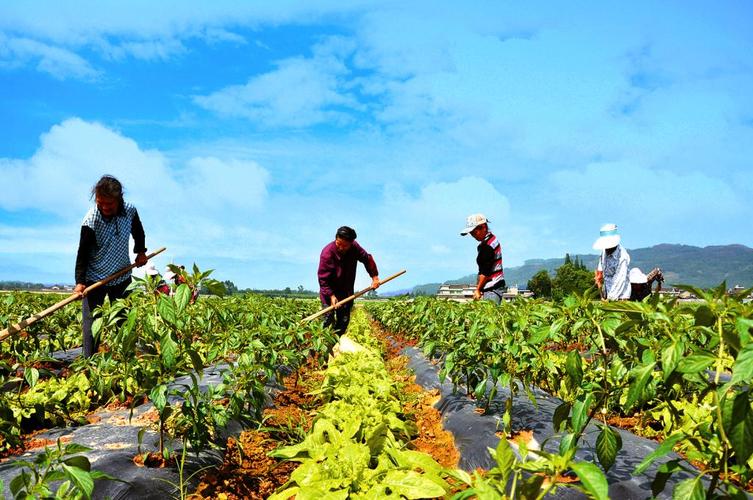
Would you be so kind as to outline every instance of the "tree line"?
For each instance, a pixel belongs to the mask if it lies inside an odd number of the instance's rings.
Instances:
[[[542,270],[537,273],[527,282],[527,289],[533,292],[535,297],[548,298],[559,300],[567,296],[573,292],[582,293],[594,286],[593,277],[593,272],[588,270],[584,262],[577,257],[573,260],[568,253],[566,254],[564,263],[557,269],[553,278],[549,274],[547,270]]]

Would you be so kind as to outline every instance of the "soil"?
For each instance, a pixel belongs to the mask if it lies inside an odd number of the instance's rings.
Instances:
[[[31,450],[51,446],[56,446],[57,440],[46,439],[34,437],[38,433],[43,432],[40,430],[31,435],[24,437],[23,442],[23,451]],[[61,443],[65,444],[70,442],[71,438],[67,436],[64,436],[60,438]]]
[[[277,394],[274,399],[275,407],[264,410],[262,430],[251,430],[243,431],[238,438],[228,438],[223,464],[217,469],[204,474],[196,491],[188,498],[195,499],[225,499],[230,500],[267,498],[277,489],[288,481],[290,475],[298,466],[298,462],[288,462],[267,456],[269,453],[280,446],[296,441],[311,428],[314,415],[313,409],[320,405],[317,398],[307,393],[321,384],[322,376],[311,364],[300,369],[298,373],[286,378],[284,382],[287,389]]]
[[[125,400],[121,402],[119,399],[115,398],[111,402],[104,406],[105,409],[111,411],[134,408],[148,402],[148,397],[145,395],[139,398],[134,402],[134,398],[132,395],[128,395]]]

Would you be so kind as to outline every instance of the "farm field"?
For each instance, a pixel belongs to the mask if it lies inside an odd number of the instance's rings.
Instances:
[[[428,298],[367,302],[357,307],[345,341],[338,340],[317,321],[302,325],[299,320],[320,308],[316,300],[269,299],[253,296],[207,297],[190,304],[190,288],[182,284],[173,296],[158,295],[143,281],[126,300],[105,304],[94,328],[102,337],[103,349],[89,360],[76,355],[80,343],[80,313],[73,305],[1,343],[0,466],[6,497],[43,497],[56,491],[62,498],[541,498],[582,494],[597,498],[616,497],[615,483],[637,478],[632,484],[645,496],[744,498],[752,480],[753,409],[751,408],[750,379],[753,377],[753,306],[726,294],[724,288],[694,291],[699,302],[683,303],[652,298],[643,303],[604,303],[573,295],[560,304],[526,299],[495,307],[491,303],[456,304]],[[469,409],[467,418],[493,424],[489,446],[479,446],[474,458],[452,446],[453,436],[440,425],[449,422],[450,413],[461,407]],[[50,305],[56,297],[25,293],[0,294],[0,321],[3,327]],[[652,447],[640,457],[632,436],[651,439]],[[487,443],[478,436],[455,434],[455,442]],[[415,379],[407,367],[425,366]]]

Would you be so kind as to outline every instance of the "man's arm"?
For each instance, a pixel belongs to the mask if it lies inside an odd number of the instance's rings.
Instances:
[[[479,249],[477,260],[479,271],[477,284],[474,293],[474,300],[479,300],[483,295],[483,287],[489,282],[494,271],[494,263],[495,257],[493,249],[487,245],[483,245]]]
[[[474,300],[478,300],[482,298],[483,294],[483,289],[486,284],[490,281],[491,277],[483,274],[478,274],[478,281],[476,287],[474,291]]]
[[[320,256],[320,260],[318,270],[318,280],[320,288],[320,293],[331,301],[334,296],[334,292],[331,285],[333,278],[336,274],[335,264],[334,260],[325,247]]]
[[[380,285],[379,275],[377,266],[371,254],[368,253],[368,252],[355,242],[354,241],[354,245],[357,252],[357,259],[364,264],[368,274],[372,278],[372,282],[371,287],[374,289],[378,288]]]
[[[134,215],[132,220],[131,233],[134,239],[134,252],[136,255],[135,264],[139,267],[143,266],[147,262],[145,242],[145,233],[137,211],[134,208]]]
[[[82,225],[80,233],[80,238],[75,267],[75,277],[76,285],[73,292],[82,293],[86,286],[85,284],[89,258],[91,254],[96,246],[96,236],[92,228]]]

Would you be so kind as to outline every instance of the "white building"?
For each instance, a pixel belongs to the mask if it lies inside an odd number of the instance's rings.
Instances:
[[[436,297],[438,298],[457,301],[461,302],[472,301],[476,286],[472,284],[442,284],[437,292]],[[526,290],[520,291],[517,286],[511,286],[503,294],[502,298],[505,300],[512,300],[517,297],[521,297],[528,298],[533,296],[533,292]]]

